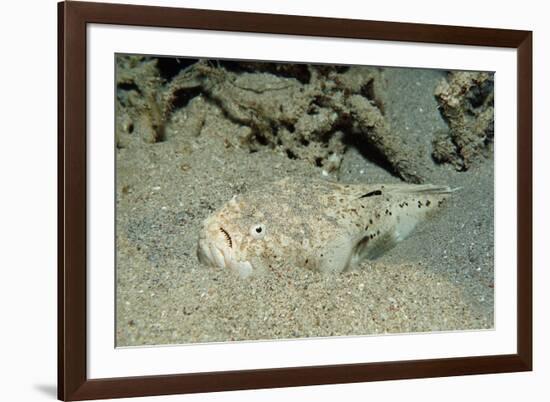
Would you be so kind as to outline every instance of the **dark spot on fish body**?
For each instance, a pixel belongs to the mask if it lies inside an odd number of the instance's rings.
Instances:
[[[298,157],[292,150],[288,149],[285,150],[285,151],[287,155],[288,158],[291,159],[297,159]]]
[[[367,193],[359,197],[360,198],[370,197],[373,196],[381,195],[383,193],[379,190],[375,190]]]
[[[430,206],[431,203],[430,200],[427,200],[426,202],[426,206]]]
[[[373,222],[372,218],[370,219],[369,220],[369,224],[373,224]]]

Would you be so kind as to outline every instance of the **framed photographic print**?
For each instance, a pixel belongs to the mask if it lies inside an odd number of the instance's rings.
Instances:
[[[532,117],[532,32],[523,31],[81,2],[59,2],[59,399],[76,400],[522,371],[532,368]]]

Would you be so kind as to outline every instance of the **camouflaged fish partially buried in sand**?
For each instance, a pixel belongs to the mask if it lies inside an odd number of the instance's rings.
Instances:
[[[198,256],[200,261],[209,265],[235,271],[242,277],[268,270],[272,267],[281,264],[326,272],[339,272],[351,269],[364,259],[375,259],[394,246],[410,234],[418,222],[426,219],[442,206],[445,199],[454,191],[447,186],[403,184],[343,184],[320,180],[286,178],[233,198],[204,221],[199,237]]]

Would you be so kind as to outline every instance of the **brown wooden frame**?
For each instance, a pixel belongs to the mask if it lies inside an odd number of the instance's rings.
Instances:
[[[523,371],[532,370],[532,32],[525,31],[341,19],[310,17],[95,3],[72,2],[58,3],[58,393],[60,400],[75,400],[201,392],[399,379]],[[518,97],[517,157],[518,166],[517,211],[518,235],[517,296],[518,306],[517,354],[407,361],[286,368],[120,378],[88,379],[86,371],[86,254],[86,27],[87,23],[94,23],[301,35],[500,47],[517,49]]]

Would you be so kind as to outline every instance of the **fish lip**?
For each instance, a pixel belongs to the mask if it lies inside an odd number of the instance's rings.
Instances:
[[[253,267],[249,261],[237,259],[234,250],[222,241],[214,241],[210,239],[206,230],[205,230],[200,233],[198,248],[198,258],[201,263],[212,266],[224,269],[228,268],[237,273],[243,278],[248,277],[253,271]]]

